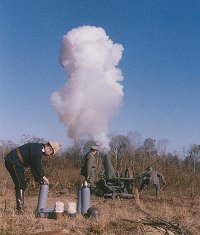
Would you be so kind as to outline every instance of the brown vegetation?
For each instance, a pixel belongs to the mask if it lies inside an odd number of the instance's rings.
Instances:
[[[39,186],[33,183],[31,176],[27,172],[28,186],[25,195],[25,201],[26,209],[24,214],[17,214],[15,210],[15,200],[13,184],[8,174],[5,169],[3,160],[1,161],[0,168],[1,173],[0,194],[0,234],[4,235],[15,234],[86,234],[111,234],[115,235],[128,234],[141,235],[146,234],[150,235],[169,234],[199,234],[200,228],[200,223],[198,222],[200,205],[199,188],[200,179],[197,173],[194,175],[186,165],[179,161],[154,157],[150,160],[152,164],[165,175],[167,185],[162,190],[160,198],[156,199],[154,195],[154,190],[150,188],[146,188],[139,199],[137,196],[132,199],[106,199],[92,196],[92,204],[99,208],[101,215],[98,221],[87,219],[79,215],[75,218],[68,218],[66,215],[62,220],[44,219],[35,218],[35,213],[38,197]],[[65,157],[46,160],[44,164],[46,173],[51,182],[48,200],[48,208],[53,208],[56,201],[60,200],[66,203],[70,201],[76,201],[76,191],[81,181],[79,164],[69,157]],[[133,176],[141,173],[145,168],[149,161],[149,157],[138,158],[137,153],[134,158],[129,159],[129,166],[133,171]],[[62,180],[62,184],[70,191],[66,196],[58,193],[61,188],[58,179],[56,172],[52,169],[55,166]],[[123,162],[122,166],[127,164]]]
[[[17,145],[10,141],[1,142],[0,151],[0,170],[1,174],[0,189],[0,235],[23,234],[53,235],[70,234],[86,234],[119,235],[123,234],[146,235],[163,235],[170,234],[195,235],[199,234],[200,228],[199,218],[200,202],[200,145],[193,145],[188,151],[188,156],[184,159],[179,158],[176,154],[166,153],[166,146],[157,148],[155,146],[155,142],[152,138],[146,139],[142,145],[137,145],[133,138],[133,132],[127,136],[117,136],[112,138],[110,155],[114,166],[117,173],[123,177],[132,177],[140,175],[148,165],[152,165],[153,167],[164,175],[167,185],[162,187],[161,194],[159,199],[155,198],[155,194],[154,189],[147,187],[139,198],[137,189],[139,182],[134,183],[134,199],[128,199],[117,198],[113,199],[108,199],[91,195],[91,204],[100,209],[100,218],[97,222],[91,219],[87,219],[80,215],[75,218],[69,218],[65,215],[61,220],[36,218],[35,213],[37,205],[39,189],[39,185],[34,182],[29,170],[26,171],[27,185],[27,189],[25,193],[25,204],[26,208],[23,214],[16,213],[15,206],[15,197],[14,187],[10,177],[4,166],[4,157],[9,150]],[[48,197],[48,208],[53,208],[56,201],[62,201],[66,204],[71,201],[76,202],[76,193],[82,181],[80,174],[81,161],[85,151],[91,146],[91,142],[77,141],[59,157],[44,160],[44,169],[50,181],[50,189]],[[21,142],[43,142],[43,140],[27,137]],[[68,194],[60,194],[61,184],[68,189]],[[102,170],[101,160],[99,162],[99,171]],[[59,175],[62,182],[60,184]]]

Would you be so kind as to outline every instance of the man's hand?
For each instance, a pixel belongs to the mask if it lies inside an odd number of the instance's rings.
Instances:
[[[86,181],[89,183],[91,183],[90,180],[89,176],[88,178],[87,176]]]
[[[49,185],[49,181],[47,177],[45,176],[43,176],[43,180],[44,184]]]

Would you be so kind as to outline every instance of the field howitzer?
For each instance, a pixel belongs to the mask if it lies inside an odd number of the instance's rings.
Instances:
[[[109,155],[104,155],[103,158],[104,174],[101,174],[100,176],[101,178],[96,184],[97,189],[101,190],[103,194],[104,197],[112,197],[110,198],[117,197],[132,198],[133,196],[133,190],[134,182],[139,178],[137,177],[120,177],[116,175],[115,171],[110,159]]]

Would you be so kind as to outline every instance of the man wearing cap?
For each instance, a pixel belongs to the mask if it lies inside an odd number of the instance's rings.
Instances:
[[[95,183],[97,178],[97,174],[96,170],[97,164],[97,160],[96,158],[98,150],[98,146],[93,146],[89,149],[91,150],[85,155],[84,164],[81,170],[81,175],[85,177],[85,179],[90,185],[91,190],[95,187]]]
[[[45,144],[41,143],[28,143],[16,148],[9,152],[5,158],[5,166],[9,173],[13,181],[15,186],[16,198],[16,206],[17,210],[22,212],[24,208],[24,192],[26,188],[26,182],[24,172],[24,167],[30,167],[31,172],[36,182],[40,183],[41,184],[49,184],[49,179],[45,176],[44,171],[42,165],[42,160],[43,156],[51,156],[55,154],[59,151],[61,145],[57,142],[49,141],[49,142]]]
[[[146,185],[153,185],[156,189],[156,197],[160,196],[159,195],[160,189],[160,185],[161,181],[165,186],[166,182],[163,175],[158,172],[157,171],[152,168],[154,167],[149,166],[145,169],[147,170],[140,176],[138,177],[143,180],[142,181],[140,185],[139,192],[140,194],[142,190],[143,190]]]

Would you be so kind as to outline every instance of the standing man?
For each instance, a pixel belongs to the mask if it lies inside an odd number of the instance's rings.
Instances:
[[[96,160],[98,150],[98,146],[93,146],[89,149],[91,150],[85,155],[84,164],[81,170],[81,175],[85,177],[85,180],[90,184],[91,192],[95,185],[97,178],[97,172],[96,167],[97,169],[97,158]]]
[[[155,170],[153,170],[153,168],[149,166],[149,167],[146,168],[146,171],[138,178],[142,178],[142,180],[139,190],[140,193],[146,185],[153,185],[156,189],[156,195],[157,197],[160,190],[160,185],[161,181],[165,186],[166,183],[163,175],[158,172]]]
[[[43,184],[49,184],[49,180],[48,179],[45,175],[42,165],[42,160],[43,156],[51,156],[55,154],[59,151],[61,144],[60,144],[56,142],[49,141],[49,142],[45,144],[41,143],[28,143],[16,148],[9,152],[5,158],[5,166],[9,173],[13,181],[15,186],[16,198],[16,206],[17,210],[23,212],[24,206],[24,192],[26,188],[26,182],[24,172],[24,167],[30,167],[31,172],[36,182]]]

